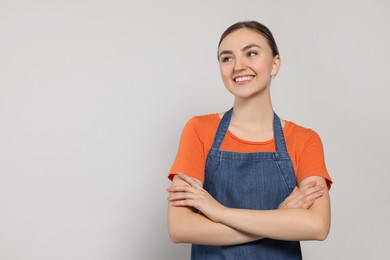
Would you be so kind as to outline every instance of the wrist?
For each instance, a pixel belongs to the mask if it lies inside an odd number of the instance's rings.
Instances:
[[[219,214],[216,222],[223,224],[227,223],[226,222],[227,217],[228,219],[229,213],[231,210],[231,208],[223,206],[222,207]]]
[[[223,206],[221,206],[221,210],[220,208],[219,213],[214,221],[218,223],[224,224],[224,220],[226,216],[229,211],[230,208]]]

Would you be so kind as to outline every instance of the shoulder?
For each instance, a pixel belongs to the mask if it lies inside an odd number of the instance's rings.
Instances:
[[[218,113],[208,114],[204,115],[194,116],[188,120],[183,130],[182,135],[182,139],[191,140],[196,139],[203,143],[204,145],[208,144],[213,140],[216,130],[218,127],[220,119]]]
[[[295,163],[295,166],[297,177],[298,184],[299,183],[306,178],[312,176],[320,176],[327,180],[328,188],[330,188],[332,181],[326,169],[324,151],[322,141],[320,137],[317,132],[309,128],[303,127],[294,123],[288,122],[289,126],[286,130],[286,139],[287,149],[293,154],[292,159]]]
[[[217,113],[212,113],[214,114],[210,114],[194,116],[188,120],[187,124],[188,124],[192,125],[196,127],[209,127],[214,125],[218,125],[219,117]]]
[[[300,142],[303,144],[311,140],[315,140],[316,139],[320,140],[320,138],[316,131],[310,128],[307,128],[290,121],[286,121],[285,130],[285,132],[286,138]]]
[[[185,129],[190,129],[194,130],[199,133],[205,133],[209,131],[215,130],[218,126],[219,122],[219,117],[217,113],[213,113],[215,114],[208,114],[204,115],[194,116],[188,120],[186,124]]]
[[[303,155],[308,155],[306,154],[314,151],[319,152],[323,150],[322,140],[316,131],[310,128],[307,128],[297,124],[290,121],[287,121],[285,129],[285,134],[286,144],[289,150],[294,152],[295,156],[298,158]]]

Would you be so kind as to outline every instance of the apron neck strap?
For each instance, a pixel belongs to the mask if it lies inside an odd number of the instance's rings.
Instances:
[[[227,131],[230,123],[233,110],[233,108],[232,108],[226,112],[223,116],[220,122],[214,139],[214,144],[213,142],[212,148],[219,150],[220,147],[223,141]]]
[[[281,124],[280,119],[274,111],[274,123],[273,121],[274,129],[274,138],[276,147],[276,151],[279,153],[282,152],[286,152],[287,154],[287,150],[284,135],[283,133],[283,129]]]

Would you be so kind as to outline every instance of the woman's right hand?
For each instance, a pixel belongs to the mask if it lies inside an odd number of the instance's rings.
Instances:
[[[324,186],[322,185],[317,185],[317,183],[314,179],[314,181],[309,182],[301,187],[299,188],[296,186],[290,195],[279,205],[278,209],[290,209],[297,208],[308,209],[314,202],[317,198],[321,197],[324,193]]]

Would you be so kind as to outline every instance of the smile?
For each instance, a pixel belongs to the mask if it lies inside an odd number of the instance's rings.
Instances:
[[[253,76],[242,76],[240,77],[234,78],[234,81],[238,83],[248,82],[249,81],[253,79],[255,77]]]

